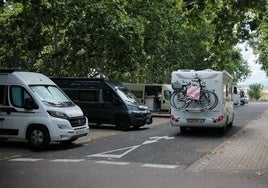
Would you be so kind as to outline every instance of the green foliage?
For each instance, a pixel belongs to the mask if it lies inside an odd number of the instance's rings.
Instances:
[[[248,95],[249,93],[250,98],[258,100],[263,96],[264,90],[264,86],[260,84],[253,84],[249,86]]]
[[[65,0],[10,0],[0,7],[0,22],[1,26],[0,39],[0,67],[19,67],[43,73],[47,75],[68,76],[94,76],[101,73],[114,80],[125,82],[169,83],[171,72],[178,69],[194,69],[198,70],[211,68],[217,70],[226,70],[232,74],[237,82],[246,78],[250,73],[247,62],[243,60],[241,54],[235,47],[236,43],[252,38],[251,30],[256,30],[255,34],[261,41],[260,45],[254,44],[259,51],[264,52],[267,46],[266,34],[262,32],[267,30],[267,16],[261,12],[266,11],[265,0],[255,1],[241,0],[237,1],[227,0],[169,0],[165,1],[139,0],[134,1],[120,0],[94,0],[90,1],[84,0],[77,1]],[[265,62],[267,58],[263,52],[259,57],[266,71]]]

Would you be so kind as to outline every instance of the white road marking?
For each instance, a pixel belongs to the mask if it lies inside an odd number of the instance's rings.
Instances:
[[[96,154],[92,155],[88,155],[88,157],[97,157],[112,158],[117,158],[117,159],[122,157],[127,154],[141,146],[142,145],[137,145],[135,146],[127,147],[114,150],[109,151]],[[116,152],[117,152],[120,151],[124,151],[126,152],[119,154],[110,154]],[[126,149],[128,151],[125,151]]]
[[[126,165],[131,163],[128,162],[120,162],[106,161],[97,161],[94,163],[99,164],[104,164],[117,165]]]
[[[84,159],[53,159],[55,160],[51,160],[51,162],[75,162],[73,163],[77,162],[81,162],[86,160]]]
[[[142,145],[154,143],[159,141],[158,140],[162,139],[166,140],[170,140],[175,138],[174,137],[162,136],[154,136],[156,137],[151,137],[149,138],[150,140],[145,141]]]
[[[16,159],[11,159],[8,161],[18,161],[21,162],[19,161],[28,162],[34,162],[43,160],[43,159],[29,158],[14,158]]]
[[[158,168],[173,169],[174,169],[178,167],[177,165],[170,165],[156,164],[144,164],[140,166],[145,167]]]
[[[117,149],[100,153],[95,154],[86,156],[89,157],[97,157],[110,158],[114,158],[118,159],[126,155],[132,151],[143,145],[155,143],[159,141],[160,139],[169,140],[174,139],[174,137],[162,136],[156,136],[154,137],[150,137],[149,140],[144,141],[142,144],[128,147]],[[118,154],[114,154],[119,152],[118,151],[124,152],[122,153]]]

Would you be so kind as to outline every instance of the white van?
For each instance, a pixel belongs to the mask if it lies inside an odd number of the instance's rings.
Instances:
[[[207,70],[198,71],[190,70],[180,70],[172,72],[172,84],[174,91],[171,97],[171,125],[180,127],[182,133],[187,129],[185,128],[194,127],[210,127],[221,128],[224,132],[227,126],[227,125],[231,126],[233,122],[235,113],[233,104],[232,91],[232,76],[228,72],[224,71],[214,71],[209,69]]]
[[[18,71],[10,69],[0,69],[0,138],[9,139],[21,139],[28,140],[29,144],[35,148],[37,148],[49,144],[50,141],[54,141],[64,143],[70,143],[82,136],[87,135],[89,131],[88,120],[78,106],[74,104],[56,84],[47,77],[38,73]]]
[[[149,84],[129,83],[124,83],[124,84],[136,97],[140,102],[144,104],[151,110],[155,112],[170,112],[170,100],[172,89],[171,84]]]

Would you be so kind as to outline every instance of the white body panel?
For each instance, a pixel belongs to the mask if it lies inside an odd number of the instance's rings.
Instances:
[[[223,127],[227,125],[232,123],[234,118],[234,112],[232,96],[232,77],[225,71],[215,71],[211,70],[195,71],[179,71],[181,70],[172,72],[172,84],[177,83],[181,84],[187,82],[191,82],[197,75],[205,84],[204,89],[214,92],[217,96],[218,100],[216,107],[210,110],[202,110],[198,104],[192,104],[184,109],[178,109],[171,107],[171,126],[188,127]]]
[[[150,110],[155,111],[165,111],[169,112],[170,110],[170,95],[172,91],[171,85],[169,84],[148,84],[130,83],[124,83],[124,84],[136,97],[139,101],[140,102],[146,105]]]

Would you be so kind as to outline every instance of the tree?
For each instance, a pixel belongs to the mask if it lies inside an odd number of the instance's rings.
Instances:
[[[258,100],[262,97],[264,90],[264,86],[260,84],[253,84],[249,86],[248,95],[249,93],[250,98],[252,98]]]
[[[141,0],[132,1],[122,0],[93,0],[89,2],[85,0],[76,1],[66,0],[9,0],[1,7],[0,22],[1,27],[0,38],[0,67],[20,67],[31,70],[41,72],[47,75],[70,76],[87,76],[103,73],[111,79],[126,82],[132,82],[169,83],[171,72],[178,69],[205,69],[226,70],[233,75],[236,82],[250,75],[249,67],[235,47],[237,43],[253,37],[249,31],[265,27],[262,17],[261,11],[265,10],[265,0],[256,1],[240,0],[236,1],[228,0],[173,0],[163,1]],[[255,32],[258,37],[263,36]],[[259,31],[267,31],[263,29]]]

